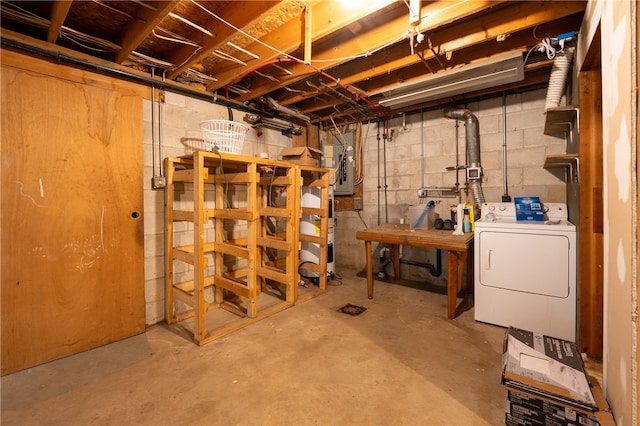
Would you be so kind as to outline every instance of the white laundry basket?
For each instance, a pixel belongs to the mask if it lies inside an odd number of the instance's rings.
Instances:
[[[238,154],[241,153],[245,137],[248,131],[248,127],[241,123],[227,120],[207,120],[200,123],[204,141],[204,150],[209,151],[215,151],[217,146],[218,151]]]

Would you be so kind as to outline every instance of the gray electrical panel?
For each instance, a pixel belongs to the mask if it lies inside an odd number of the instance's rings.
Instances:
[[[333,146],[333,166],[336,170],[334,188],[334,195],[354,195],[355,167],[354,136],[353,132],[332,136]]]

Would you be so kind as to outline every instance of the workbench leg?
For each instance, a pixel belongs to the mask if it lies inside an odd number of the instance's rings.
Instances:
[[[399,245],[395,244],[391,244],[391,258],[394,270],[394,276],[396,280],[397,280],[401,278],[400,266],[399,251]]]
[[[454,251],[448,251],[448,269],[447,292],[448,316],[449,320],[455,318],[456,310],[457,293],[458,291],[459,281],[461,277],[460,270],[460,254]]]
[[[474,292],[474,278],[475,280],[474,273],[474,259],[473,255],[467,257],[467,271],[466,269],[467,277],[467,281],[466,283],[467,295],[472,296]],[[473,254],[474,253],[472,244],[468,252],[468,253]]]
[[[462,253],[458,253],[458,259],[457,268],[458,266],[457,276],[458,280],[456,284],[457,286],[457,292],[459,293],[462,289],[462,281],[465,264],[467,258],[467,254],[468,253],[464,252]]]
[[[373,299],[373,282],[372,259],[372,245],[371,241],[365,241],[365,245],[367,274],[367,294],[369,299]]]

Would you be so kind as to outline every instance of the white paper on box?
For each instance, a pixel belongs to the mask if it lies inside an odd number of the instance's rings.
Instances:
[[[509,374],[509,379],[505,381],[513,385],[518,384],[521,388],[534,387],[536,383],[547,384],[570,395],[570,399],[587,406],[598,407],[591,391],[580,355],[577,351],[575,343],[511,327],[507,332],[505,340],[505,350],[503,354],[503,364],[504,374]]]
[[[541,374],[548,376],[550,373],[550,368],[548,360],[522,353],[520,356],[520,364],[523,369],[535,371]]]

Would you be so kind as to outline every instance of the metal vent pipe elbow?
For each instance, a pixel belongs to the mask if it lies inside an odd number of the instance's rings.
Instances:
[[[446,111],[445,116],[449,118],[463,120],[465,124],[465,132],[467,156],[469,163],[467,166],[467,175],[469,179],[470,187],[474,202],[479,205],[485,202],[482,191],[481,184],[481,170],[480,155],[479,132],[479,125],[477,117],[469,110],[465,109]],[[478,170],[477,176],[471,177],[468,172],[472,169]]]
[[[465,124],[465,133],[468,161],[469,159],[470,166],[476,167],[480,166],[479,128],[478,119],[472,112],[466,109],[460,109],[458,110],[453,110],[446,113],[445,116],[449,118],[463,120]]]

